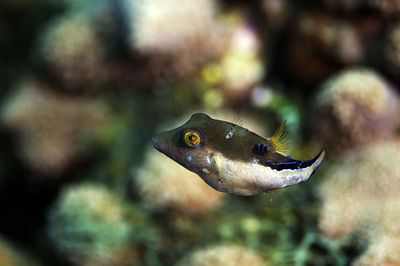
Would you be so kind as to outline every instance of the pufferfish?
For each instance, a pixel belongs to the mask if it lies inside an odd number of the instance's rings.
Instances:
[[[158,150],[184,167],[200,176],[206,183],[218,191],[240,195],[251,196],[304,182],[315,172],[323,160],[325,153],[322,149],[313,159],[302,161],[281,154],[287,147],[286,130],[283,122],[271,138],[266,139],[236,124],[214,119],[203,113],[195,113],[186,123],[179,127],[168,131],[162,132],[153,137],[153,146]]]

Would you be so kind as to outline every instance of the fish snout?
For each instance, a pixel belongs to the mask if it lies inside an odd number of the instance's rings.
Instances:
[[[153,136],[152,139],[153,147],[156,148],[157,148],[157,140],[156,136]]]
[[[177,153],[176,148],[174,144],[173,137],[175,133],[174,131],[170,130],[171,131],[166,131],[155,134],[152,139],[153,145],[154,148],[160,152],[170,157],[171,157],[173,152]]]
[[[163,153],[165,153],[166,142],[163,137],[158,134],[152,137],[152,139],[153,147],[157,150]]]

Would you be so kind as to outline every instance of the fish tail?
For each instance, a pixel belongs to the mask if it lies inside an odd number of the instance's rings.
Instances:
[[[309,168],[310,173],[307,179],[303,181],[307,181],[315,172],[318,168],[322,162],[325,156],[325,151],[323,149],[312,159],[311,160],[312,164],[311,165],[310,170]]]
[[[290,169],[278,171],[273,171],[273,176],[279,180],[281,180],[281,182],[273,184],[273,185],[268,187],[268,188],[265,192],[273,190],[298,184],[307,181],[315,172],[318,168],[322,162],[325,156],[325,151],[321,150],[313,159],[305,161],[296,161],[300,163],[305,167],[297,169]]]

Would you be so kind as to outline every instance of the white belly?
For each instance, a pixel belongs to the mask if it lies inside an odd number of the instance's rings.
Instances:
[[[226,159],[222,154],[215,154],[213,160],[213,164],[218,170],[218,176],[213,177],[205,181],[216,189],[223,192],[231,193],[241,195],[254,195],[280,188],[297,184],[307,180],[315,167],[311,166],[304,168],[292,170],[291,169],[278,171],[266,166],[261,165],[254,161],[250,162],[232,161],[234,160]]]

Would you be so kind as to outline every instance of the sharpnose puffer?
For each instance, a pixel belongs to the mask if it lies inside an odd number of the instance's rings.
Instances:
[[[297,184],[306,181],[317,169],[321,163],[326,153],[322,150],[312,160],[297,160],[281,154],[287,144],[284,122],[271,138],[265,139],[247,129],[235,124],[210,118],[207,114],[195,113],[186,123],[179,127],[168,131],[162,132],[153,137],[153,145],[156,149],[183,166],[199,175],[206,183],[218,191],[247,196],[254,195]]]

